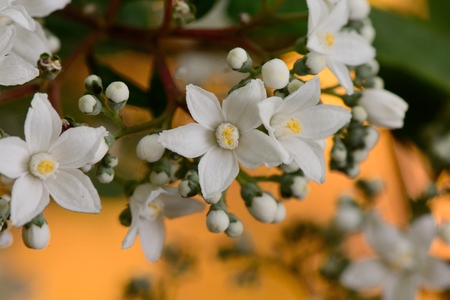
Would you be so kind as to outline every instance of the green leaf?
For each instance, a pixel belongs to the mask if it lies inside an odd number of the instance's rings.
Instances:
[[[153,73],[150,83],[150,89],[148,93],[148,97],[149,101],[147,105],[151,108],[155,117],[157,117],[163,113],[167,105],[167,96],[164,87],[164,85],[156,69]]]
[[[209,12],[214,5],[217,1],[215,0],[191,0],[190,2],[195,5],[196,11],[196,19],[199,19]]]
[[[121,6],[118,14],[118,18],[121,23],[132,26],[148,28],[153,27],[159,25],[154,23],[156,15],[155,14],[156,12],[153,8],[152,1],[128,1]]]

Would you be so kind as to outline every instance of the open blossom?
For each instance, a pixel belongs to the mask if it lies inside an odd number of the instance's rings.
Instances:
[[[296,91],[285,98],[273,97],[266,99],[259,104],[259,114],[270,136],[277,144],[283,153],[283,163],[290,164],[293,160],[301,168],[306,177],[319,183],[323,183],[325,179],[325,164],[324,151],[317,140],[324,139],[333,134],[351,120],[351,114],[347,110],[341,107],[330,105],[318,105],[320,94],[320,82],[317,76],[302,86]]]
[[[160,259],[162,254],[165,238],[164,216],[171,219],[202,211],[204,207],[203,203],[191,198],[184,198],[179,195],[176,188],[155,186],[148,183],[137,186],[130,199],[129,203],[132,216],[132,222],[129,230],[123,241],[122,249],[127,249],[133,245],[138,234],[140,235],[141,244],[146,257],[149,261],[154,262]]]
[[[0,173],[10,178],[17,178],[12,188],[11,201],[11,218],[13,225],[20,226],[30,221],[41,212],[49,204],[49,194],[60,205],[67,209],[80,212],[95,213],[100,212],[100,198],[90,179],[78,169],[93,160],[101,142],[107,133],[103,127],[93,128],[82,126],[68,129],[61,134],[62,122],[57,113],[52,107],[45,94],[36,93],[33,99],[25,121],[25,142],[17,137],[6,137],[0,140]]]
[[[262,81],[258,79],[252,81],[245,86],[234,91],[224,100],[221,107],[215,95],[191,84],[187,86],[186,100],[191,115],[198,123],[193,123],[170,130],[164,131],[160,134],[159,142],[166,148],[188,158],[194,158],[203,155],[198,166],[199,181],[204,198],[210,198],[224,191],[236,177],[239,171],[238,161],[246,168],[256,168],[262,164],[277,165],[281,163],[281,153],[278,146],[269,136],[255,129],[262,123],[258,113],[257,103],[266,98],[266,93]]]
[[[431,215],[426,215],[419,218],[412,223],[409,231],[404,232],[384,222],[375,214],[370,214],[364,229],[364,233],[369,243],[379,255],[380,259],[370,259],[353,263],[342,273],[340,280],[343,285],[356,290],[362,290],[383,285],[382,300],[414,300],[417,288],[424,285],[438,289],[444,289],[450,287],[450,267],[444,262],[428,256],[429,247],[435,236],[436,231],[434,221]]]
[[[341,31],[342,27],[347,24],[349,16],[348,4],[347,1],[340,1],[330,10],[323,0],[307,0],[309,12],[308,23],[308,34],[307,47],[309,51],[323,55],[326,65],[337,78],[348,94],[353,94],[353,84],[347,66],[357,66],[368,62],[375,57],[375,51],[365,38],[354,31],[344,30]]]

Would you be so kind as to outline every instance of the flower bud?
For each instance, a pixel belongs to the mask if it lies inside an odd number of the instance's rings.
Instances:
[[[366,134],[364,138],[364,140],[365,148],[370,150],[371,149],[376,145],[379,139],[379,133],[377,129],[373,127],[369,126],[367,127],[366,128]]]
[[[92,171],[92,169],[94,165],[90,164],[86,164],[86,165],[80,168],[81,171],[85,173],[89,172],[91,169]]]
[[[438,237],[443,240],[446,244],[450,244],[450,222],[448,221],[439,225],[438,232]]]
[[[307,41],[306,36],[304,36],[297,39],[294,45],[294,49],[297,53],[305,55],[308,51],[307,46],[306,47]]]
[[[367,119],[368,115],[365,109],[361,106],[354,106],[352,109],[352,119],[360,123],[362,123]]]
[[[149,162],[153,162],[157,161],[161,158],[164,153],[165,149],[158,141],[159,135],[157,134],[151,134],[143,137],[139,142],[136,148],[136,153],[139,159],[145,160]]]
[[[289,82],[290,72],[286,65],[282,60],[278,59],[272,59],[264,64],[261,70],[262,78],[264,82],[267,87],[272,88],[279,89],[285,87]]]
[[[309,187],[308,183],[309,181],[306,177],[302,176],[295,176],[292,183],[291,187],[292,195],[293,196],[299,199],[303,199],[308,195],[309,191]]]
[[[230,213],[231,214],[228,214],[230,221],[229,225],[225,232],[229,237],[235,238],[239,236],[243,233],[244,228],[243,224],[234,214]]]
[[[123,108],[127,101],[129,97],[129,90],[126,84],[122,82],[118,81],[112,83],[106,88],[105,93],[106,97],[108,98],[110,107],[114,110],[118,110]]]
[[[283,203],[279,201],[277,201],[277,209],[274,220],[271,222],[275,223],[279,223],[285,219],[286,215],[286,209]]]
[[[377,76],[374,76],[371,80],[366,82],[365,85],[366,88],[370,88],[377,89],[381,90],[384,89],[384,81],[381,77]]]
[[[170,182],[170,177],[168,173],[163,171],[162,172],[152,171],[150,174],[150,181],[153,185],[162,186],[163,186]]]
[[[221,210],[210,210],[207,215],[206,222],[206,223],[208,230],[214,233],[219,233],[223,232],[228,228],[230,224],[230,220],[227,213],[225,211]]]
[[[195,11],[196,11],[195,7],[189,4],[182,0],[177,0],[179,1],[175,1],[172,10],[172,18],[180,25],[185,25],[195,20]]]
[[[102,106],[101,102],[95,97],[89,94],[87,94],[79,98],[78,105],[80,111],[88,115],[97,115],[101,112]]]
[[[287,164],[281,164],[279,167],[286,173],[293,173],[298,171],[299,169],[299,167],[295,161],[292,161],[289,165]]]
[[[178,186],[178,191],[181,196],[185,198],[190,197],[192,197],[196,195],[200,192],[200,186],[194,182],[190,180],[184,180],[180,182]]]
[[[360,167],[356,162],[355,164],[348,166],[348,168],[346,170],[346,174],[352,179],[356,178],[360,173]]]
[[[367,18],[370,12],[371,7],[367,0],[348,0],[348,6],[350,11],[349,18],[351,20],[361,20]]]
[[[292,82],[291,80],[287,86],[287,89],[289,92],[291,94],[298,90],[299,88],[305,84],[304,82],[298,79],[293,79]]]
[[[22,238],[25,246],[31,249],[44,249],[48,245],[50,237],[50,233],[48,223],[44,222],[41,227],[31,222],[22,227]]]
[[[335,142],[331,150],[331,157],[334,161],[338,163],[345,162],[347,158],[347,150],[344,144],[339,140],[340,141],[335,141]]]
[[[118,157],[115,155],[108,153],[103,157],[103,162],[105,165],[105,166],[113,168],[117,166],[118,164]]]
[[[228,54],[226,59],[227,63],[228,66],[234,70],[239,72],[246,73],[250,71],[252,67],[252,60],[248,54],[245,50],[239,47],[232,49]]]
[[[0,231],[0,248],[4,248],[9,246],[11,245],[13,241],[13,237],[11,233],[8,229],[3,229],[5,230]]]
[[[49,54],[45,53],[40,56],[40,58],[37,63],[37,67],[38,67],[40,73],[40,77],[46,80],[52,80],[58,75],[62,68],[60,58],[56,55],[50,56]]]
[[[245,203],[247,207],[250,206],[254,197],[258,197],[263,195],[263,193],[262,191],[256,184],[252,183],[246,183],[248,184],[243,184],[241,187],[241,196]]]
[[[353,160],[356,162],[361,162],[367,159],[369,152],[368,150],[364,149],[356,149],[358,150],[354,150],[352,153]]]
[[[100,77],[96,75],[89,75],[89,76],[85,78],[84,84],[86,89],[89,93],[98,94],[100,94],[103,90],[102,81]]]
[[[106,184],[111,182],[114,178],[115,173],[113,168],[105,166],[100,164],[98,167],[96,176],[98,181],[101,183]]]
[[[360,29],[359,31],[361,35],[362,36],[371,44],[372,44],[375,38],[376,33],[375,28],[374,28],[370,19],[371,18],[368,18],[363,20],[363,25]]]
[[[120,224],[126,227],[132,226],[131,225],[132,221],[132,217],[130,207],[128,206],[120,213],[119,218]]]
[[[250,206],[246,206],[248,210],[253,217],[259,221],[265,223],[270,223],[274,221],[278,208],[277,201],[268,193],[264,192],[261,197],[254,197],[252,201]]]
[[[209,204],[215,204],[222,198],[222,194],[220,193],[213,196],[214,197],[208,198],[209,199],[204,198],[205,202]]]
[[[333,220],[333,224],[338,230],[346,233],[350,233],[359,230],[363,220],[363,216],[361,211],[359,207],[354,202],[347,204],[339,204],[337,212]]]

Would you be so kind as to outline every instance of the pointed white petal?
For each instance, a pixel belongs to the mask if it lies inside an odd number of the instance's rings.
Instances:
[[[54,156],[59,163],[59,168],[79,168],[89,163],[94,159],[99,147],[107,133],[104,127],[95,128],[84,126],[72,128],[65,131],[50,148],[48,152]]]
[[[320,145],[314,141],[306,139],[300,138],[283,138],[279,140],[281,144],[285,147],[294,158],[294,160],[302,170],[306,177],[318,183],[323,183],[325,180],[325,160],[323,151]]]
[[[209,151],[202,157],[198,166],[199,180],[204,199],[210,198],[222,192],[229,187],[238,174],[239,170],[238,163],[232,150],[225,150],[219,147],[215,147]]]
[[[28,164],[31,156],[28,150],[28,146],[24,141],[17,137],[7,137],[0,139],[0,173],[10,178],[16,178],[28,171]]]
[[[450,267],[448,263],[429,257],[428,256],[426,262],[420,267],[418,271],[420,275],[421,284],[423,284],[436,289],[447,289],[450,285]]]
[[[11,25],[0,28],[0,57],[2,57],[9,53],[12,47],[15,35],[16,35],[15,27],[12,25]]]
[[[256,130],[250,130],[241,134],[239,141],[239,146],[234,150],[237,160],[244,166],[248,168],[254,169],[263,164],[270,166],[275,166],[281,164],[283,160],[283,153],[279,146],[274,141],[272,138],[260,131]]]
[[[383,293],[382,300],[414,300],[416,292],[416,285],[417,281],[413,273],[403,272],[405,273],[398,273],[397,276],[391,276],[389,280],[385,280],[385,284],[383,289]]]
[[[293,115],[305,110],[318,104],[320,100],[320,92],[321,94],[320,85],[320,80],[317,76],[312,79],[308,81],[296,91],[292,94],[286,97],[283,101],[282,108],[278,110],[278,113],[289,115]]]
[[[0,57],[0,85],[9,86],[23,84],[35,78],[39,75],[38,69],[32,65],[21,58],[13,55],[7,55],[9,56]]]
[[[282,106],[283,104],[283,99],[282,99],[278,97],[271,97],[266,99],[259,103],[258,104],[258,108],[260,117],[263,124],[267,130],[270,136],[273,136],[273,134],[275,130],[271,125],[270,123],[271,119]]]
[[[342,63],[331,59],[329,57],[325,57],[326,63],[327,66],[330,70],[336,77],[341,85],[345,89],[347,94],[349,95],[353,94],[354,90],[353,84],[349,71],[346,66]]]
[[[199,201],[195,199],[189,198],[185,198],[181,197],[175,188],[166,187],[165,190],[169,189],[173,192],[169,194],[163,194],[158,197],[163,201],[164,205],[163,212],[166,217],[171,218],[175,218],[191,214],[202,211],[204,208],[204,204]]]
[[[335,42],[332,49],[331,55],[331,59],[335,60],[350,66],[356,66],[364,64],[374,59],[375,55],[375,50],[369,43],[366,39],[354,31],[343,31],[335,34]]]
[[[122,242],[122,250],[130,248],[134,243],[138,233],[137,220],[136,222],[136,226],[131,226],[124,239]]]
[[[323,139],[328,137],[336,132],[351,120],[351,115],[349,111],[341,107],[330,105],[319,105],[306,110],[298,115],[298,119],[301,124],[302,128],[300,135],[307,138],[314,139]]]
[[[341,275],[340,280],[341,284],[351,289],[359,291],[367,288],[371,288],[376,287],[381,285],[386,275],[389,271],[386,267],[380,260],[376,259],[370,259],[372,260],[367,260],[350,264]]]
[[[10,5],[9,8],[0,11],[0,16],[7,17],[11,19],[18,24],[24,28],[30,31],[34,31],[36,28],[36,23],[33,18],[29,15],[25,8],[21,5]]]
[[[320,0],[307,0],[308,12],[308,36],[312,34],[311,33],[315,28],[315,27],[323,21],[328,15],[328,8],[324,1]]]
[[[200,124],[213,130],[215,130],[220,124],[224,122],[224,118],[222,114],[218,99],[214,94],[207,91],[197,86],[191,84],[186,87],[186,100],[188,108],[194,120]]]
[[[29,108],[25,123],[25,137],[31,154],[34,154],[48,151],[51,146],[55,143],[62,129],[62,122],[59,116],[49,102],[46,94],[40,93],[36,93],[31,103],[31,107]]]
[[[426,256],[428,252],[432,242],[436,236],[436,227],[433,216],[429,214],[425,214],[427,215],[422,216],[414,221],[411,225],[408,234],[409,239],[412,243],[414,245],[415,251],[419,252],[422,257]]]
[[[257,104],[266,98],[266,91],[264,87],[264,84],[261,80],[257,79],[253,80],[245,86],[234,91],[224,100],[222,104],[224,117],[226,121],[236,126],[241,132],[258,127],[261,123],[258,111]]]
[[[19,56],[34,66],[36,66],[41,54],[44,53],[52,54],[49,40],[48,40],[42,27],[39,23],[36,23],[36,31],[29,31],[21,27],[16,25],[16,35],[11,53]]]
[[[148,260],[152,262],[155,262],[161,258],[164,246],[165,236],[165,228],[163,218],[162,216],[152,220],[141,218],[139,221],[139,233],[142,247],[145,255]]]
[[[87,176],[77,169],[58,169],[55,178],[50,177],[45,182],[45,183],[50,194],[55,201],[64,208],[72,211],[88,213],[99,213],[101,208],[100,199],[97,191],[88,176]]]
[[[363,232],[369,244],[381,255],[385,257],[389,256],[389,252],[398,243],[400,239],[404,239],[403,235],[400,232],[397,228],[383,221],[380,217],[378,213],[374,212],[367,215],[365,226],[364,224]]]
[[[31,0],[33,1],[27,0],[17,0],[13,3],[23,5],[26,9],[30,16],[39,18],[47,16],[54,11],[59,10],[65,7],[71,0]]]
[[[317,30],[322,33],[328,32],[334,34],[339,31],[342,27],[348,23],[348,19],[349,15],[348,5],[347,1],[338,1],[336,5],[332,8],[327,18],[323,20],[317,25]]]
[[[41,180],[28,173],[24,174],[16,180],[13,186],[11,198],[11,220],[14,226],[19,227],[28,222],[42,211],[42,210],[49,202],[48,192]]]
[[[158,142],[164,147],[185,157],[192,158],[197,157],[204,154],[204,153],[217,146],[217,144],[214,131],[199,124],[191,123],[174,129],[163,131],[159,136]]]

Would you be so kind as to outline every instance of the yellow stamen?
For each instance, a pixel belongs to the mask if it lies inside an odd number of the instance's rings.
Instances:
[[[233,145],[234,141],[233,134],[234,136],[234,128],[230,127],[232,126],[227,126],[229,127],[224,128],[221,134],[223,138],[223,142],[229,146]]]
[[[296,119],[292,118],[291,119],[290,121],[286,123],[286,128],[287,128],[293,132],[295,134],[296,134],[300,133],[301,129],[302,129],[300,124]]]
[[[162,211],[163,207],[160,203],[156,203],[150,202],[148,205],[149,208],[153,210],[153,214],[151,216],[152,218],[156,218]]]
[[[332,46],[334,43],[335,38],[334,35],[330,34],[332,33],[327,32],[325,38],[326,41],[328,46]]]
[[[55,162],[51,160],[43,160],[36,166],[37,171],[43,175],[46,175],[54,172],[55,166]]]

